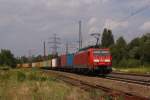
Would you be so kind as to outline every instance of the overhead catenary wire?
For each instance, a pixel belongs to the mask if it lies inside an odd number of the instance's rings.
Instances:
[[[127,20],[132,17],[133,17],[138,14],[142,12],[150,7],[150,3],[149,1],[148,5],[145,6],[139,9],[134,12],[133,12],[128,16],[120,20],[119,22],[123,22]]]
[[[65,41],[67,42],[61,43],[62,47],[62,53],[67,54],[75,52],[77,49],[78,51],[78,48],[77,43],[76,43],[73,41],[67,41],[69,40]]]

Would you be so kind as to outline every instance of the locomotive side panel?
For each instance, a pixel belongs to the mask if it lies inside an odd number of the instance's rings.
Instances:
[[[80,52],[75,54],[74,56],[73,65],[78,68],[88,68],[89,66],[88,67],[89,63],[89,55],[87,51],[85,52]]]

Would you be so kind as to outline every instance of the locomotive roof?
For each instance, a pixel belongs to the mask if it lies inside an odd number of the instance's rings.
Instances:
[[[82,51],[90,49],[109,49],[107,48],[102,48],[99,46],[90,46],[83,48],[78,51]]]

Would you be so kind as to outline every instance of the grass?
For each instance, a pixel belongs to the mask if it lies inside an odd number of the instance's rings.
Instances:
[[[0,70],[0,100],[99,100],[101,96],[107,100],[110,100],[108,96],[102,91],[93,89],[90,91],[84,91],[84,90],[74,86],[68,84],[63,82],[64,81],[59,80],[57,75],[54,75],[49,73],[49,75],[44,73],[36,69],[12,69],[8,70]]]
[[[150,65],[149,67],[145,67],[142,66],[138,67],[130,67],[132,68],[128,67],[114,67],[114,70],[117,71],[129,73],[135,73],[146,74],[150,74]]]
[[[0,64],[0,70],[9,70],[11,68],[8,66],[1,66]]]

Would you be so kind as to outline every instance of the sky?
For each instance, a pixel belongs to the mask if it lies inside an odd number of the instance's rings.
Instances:
[[[43,54],[43,41],[46,41],[47,54],[51,52],[50,47],[51,45],[47,43],[51,41],[50,37],[53,37],[53,34],[58,34],[56,35],[62,39],[60,39],[61,45],[58,51],[65,52],[65,44],[68,40],[69,44],[69,51],[75,50],[78,46],[77,42],[78,40],[78,33],[79,29],[78,22],[81,19],[82,23],[83,46],[94,44],[95,40],[90,34],[93,33],[102,33],[104,28],[108,28],[111,29],[116,40],[119,36],[122,36],[128,41],[132,40],[133,38],[142,36],[145,33],[150,32],[150,0],[0,0],[0,48],[10,49],[16,56],[21,56],[26,55],[27,57],[30,50],[33,55]],[[130,16],[134,14],[145,7],[145,9],[135,15],[131,17]]]

